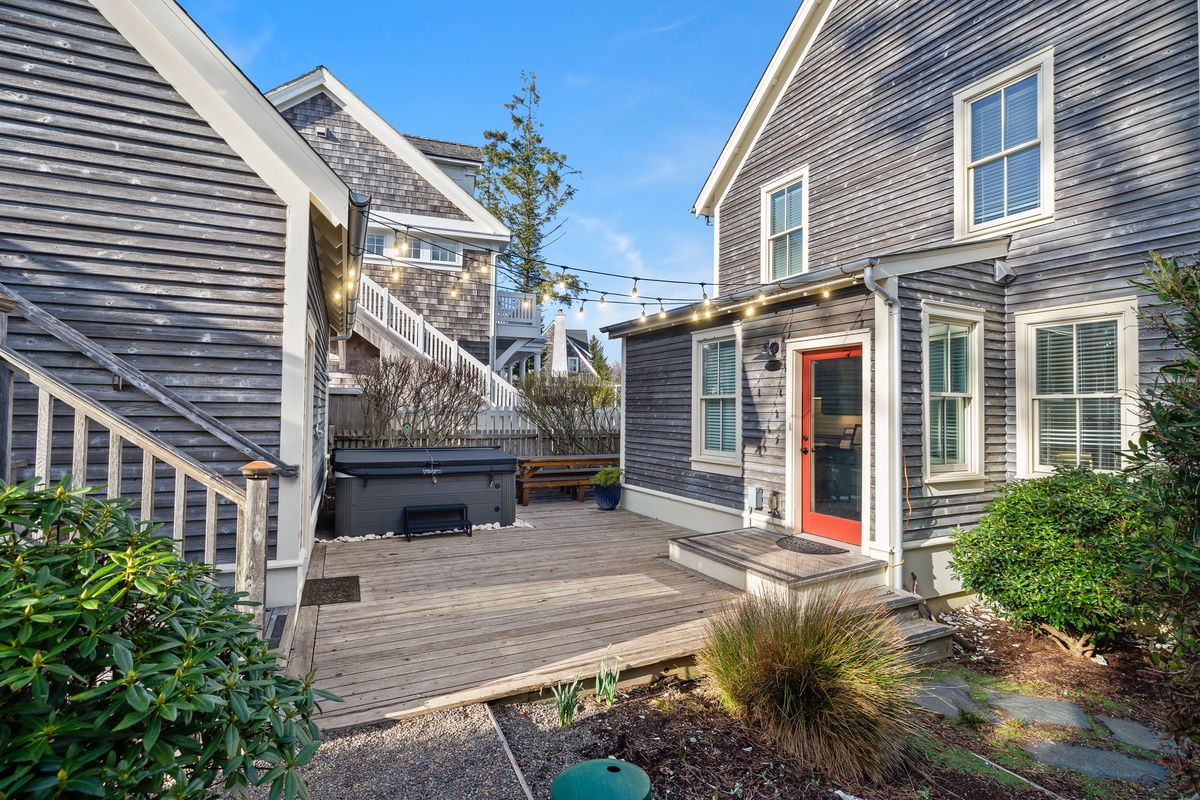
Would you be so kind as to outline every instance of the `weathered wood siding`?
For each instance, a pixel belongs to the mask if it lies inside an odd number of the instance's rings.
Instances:
[[[469,217],[339,106],[326,94],[321,92],[283,111],[283,115],[305,138],[352,190],[371,195],[373,209],[465,220]]]
[[[328,394],[329,376],[328,368],[330,344],[327,334],[330,328],[326,306],[323,295],[319,262],[315,247],[315,236],[309,254],[307,311],[316,325],[312,353],[313,386],[312,407],[311,499],[323,498],[325,488],[327,465]]]
[[[692,470],[690,462],[692,447],[692,332],[702,327],[681,326],[671,329],[632,336],[626,340],[625,363],[625,483],[736,509],[743,508],[743,479]],[[732,320],[712,320],[712,327],[727,324]],[[747,385],[743,377],[742,390],[745,395]]]
[[[1132,6],[1107,0],[1016,0],[997,16],[995,4],[979,0],[880,3],[874,0],[842,0],[834,9],[719,208],[719,253],[722,293],[758,282],[760,273],[760,187],[805,164],[809,168],[809,263],[816,268],[859,257],[950,243],[953,236],[953,92],[1047,47],[1055,46],[1055,221],[1016,233],[1009,261],[1020,277],[1010,288],[1009,310],[1104,299],[1131,293],[1127,281],[1151,247],[1184,254],[1200,248],[1200,135],[1200,93],[1197,86],[1197,4],[1186,0]]]
[[[1003,286],[995,281],[992,265],[978,264],[927,272],[901,278],[899,294],[901,303],[903,443],[905,484],[908,488],[904,538],[911,540],[948,535],[958,526],[974,524],[986,503],[994,496],[994,489],[1009,477],[1008,452],[1008,421],[1015,413],[1006,385],[1008,360],[1005,343],[1005,299]],[[980,309],[984,312],[983,333],[984,355],[983,372],[984,386],[982,399],[984,418],[983,463],[984,490],[974,493],[926,497],[923,484],[924,456],[924,360],[921,303],[926,300]]]
[[[278,197],[92,6],[81,0],[6,0],[0,4],[0,262],[0,281],[265,447],[277,450],[279,441],[285,207]],[[110,374],[19,318],[12,319],[11,344],[62,379],[222,473],[241,481],[237,468],[247,459],[133,390],[115,387]],[[15,475],[26,479],[32,468],[33,394],[26,383],[18,392],[14,457],[27,463]],[[202,532],[203,493],[194,487],[190,493],[189,544]],[[159,519],[170,519],[171,479],[160,465]],[[99,450],[88,473],[91,483],[103,482],[103,430],[91,435]],[[126,476],[138,474],[141,453],[126,447]],[[59,453],[69,446],[70,418],[59,419]],[[232,535],[228,527],[220,540],[220,556],[232,556]],[[56,453],[53,477],[65,471],[70,460]]]

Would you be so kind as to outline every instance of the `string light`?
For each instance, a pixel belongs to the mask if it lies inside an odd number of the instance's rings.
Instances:
[[[560,275],[557,287],[560,292],[565,292],[567,288],[566,280],[564,275]]]
[[[745,311],[745,315],[748,317],[753,315],[754,311],[754,305],[748,305]]]
[[[601,297],[599,301],[599,305],[602,310],[606,307],[606,293],[602,292]]]
[[[700,285],[702,292],[703,303],[706,308],[711,305],[711,301],[706,292],[706,283],[701,283]]]
[[[692,321],[694,322],[699,320],[699,314],[697,310],[693,308],[692,315]]]
[[[642,323],[646,323],[647,317],[644,302],[641,306],[641,311],[639,319]]]
[[[824,289],[821,296],[826,299],[830,297],[830,292],[828,289]]]
[[[530,302],[528,297],[523,297],[522,300],[521,304],[522,308],[528,308],[529,306],[529,302]]]
[[[667,315],[664,307],[663,306],[661,298],[658,299],[660,307],[658,314],[659,319],[665,319]]]
[[[551,297],[548,291],[547,291],[543,293],[542,297],[542,301],[547,303],[550,301]]]
[[[584,311],[586,300],[581,300],[581,302],[578,311],[578,315],[581,319],[584,315]]]
[[[635,300],[638,299],[638,290],[637,286],[638,282],[638,278],[634,278],[633,283],[633,287],[630,297]]]
[[[335,291],[334,296],[335,301],[341,299],[341,292],[339,291]]]
[[[399,281],[400,277],[399,269],[393,269],[392,274],[392,281]]]

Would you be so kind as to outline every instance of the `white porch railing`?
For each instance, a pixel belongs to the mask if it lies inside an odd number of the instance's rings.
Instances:
[[[54,420],[60,404],[73,412],[71,471],[73,487],[82,488],[87,480],[90,431],[93,423],[108,430],[107,465],[107,498],[122,497],[125,444],[131,444],[142,451],[139,479],[141,490],[139,513],[143,519],[153,520],[156,503],[156,469],[159,462],[174,469],[173,516],[172,532],[178,549],[183,552],[188,510],[187,496],[189,481],[200,484],[205,490],[203,561],[215,565],[219,504],[222,500],[237,507],[237,558],[235,568],[235,591],[245,591],[257,605],[249,610],[261,626],[265,592],[268,516],[268,479],[272,465],[258,461],[241,468],[248,481],[246,490],[68,385],[61,382],[18,353],[0,343],[0,391],[6,410],[10,408],[12,370],[25,375],[38,390],[34,472],[44,487],[50,484],[54,451]],[[6,433],[11,430],[11,418],[0,420]]]
[[[403,340],[414,349],[440,364],[451,366],[462,364],[477,372],[482,385],[486,386],[486,398],[492,408],[515,409],[517,394],[515,387],[469,353],[461,349],[456,342],[443,334],[434,326],[427,323],[423,317],[390,294],[387,290],[363,274],[361,278],[359,298],[359,311],[364,312]]]
[[[536,294],[504,290],[496,290],[495,320],[498,329],[512,329],[510,335],[525,334],[536,337],[541,335],[541,309],[536,300]]]

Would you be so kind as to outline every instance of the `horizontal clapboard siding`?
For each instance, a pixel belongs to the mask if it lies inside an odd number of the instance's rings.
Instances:
[[[316,329],[312,343],[313,359],[313,394],[311,398],[312,443],[311,462],[311,497],[318,499],[324,497],[327,474],[326,448],[329,374],[328,369],[330,342],[326,333],[329,329],[327,310],[323,296],[319,262],[314,239],[309,255],[307,309]]]
[[[736,509],[743,506],[743,481],[739,478],[695,471],[690,465],[692,434],[692,327],[680,327],[629,337],[626,342],[625,361],[625,419],[624,423],[625,483]],[[743,378],[743,395],[747,389]]]
[[[280,432],[281,347],[286,207],[232,149],[89,3],[79,0],[0,0],[0,280],[37,305],[263,446],[278,451]],[[10,327],[10,343],[54,374],[240,484],[237,468],[248,459],[129,387],[115,386],[110,373],[16,317]],[[17,478],[30,477],[35,415],[33,387],[18,386],[14,438]],[[189,487],[188,550],[198,550],[203,537],[203,492]],[[105,482],[107,434],[93,430],[88,482]],[[69,468],[70,417],[57,420],[53,478]],[[171,471],[158,467],[158,520],[170,521],[173,489]],[[125,448],[126,496],[139,496],[140,451]],[[233,559],[233,513],[224,508],[218,560]]]
[[[901,279],[899,297],[901,302],[903,451],[904,483],[908,488],[904,529],[906,541],[951,534],[956,527],[973,525],[998,486],[1008,478],[1008,427],[1014,413],[1009,392],[1006,348],[1004,287],[994,280],[991,265],[968,265],[912,275]],[[984,423],[983,461],[984,488],[982,492],[926,498],[922,479],[924,468],[924,355],[921,317],[922,301],[933,301],[983,310],[984,380],[983,396],[975,401],[983,403]]]
[[[953,92],[1052,44],[1055,48],[1055,221],[1016,233],[1009,262],[1021,277],[1009,290],[1010,311],[1060,304],[1065,291],[1078,302],[1129,294],[1128,280],[1150,248],[1193,254],[1200,245],[1200,137],[1195,136],[1198,117],[1196,4],[1182,0],[1138,6],[1104,0],[1041,3],[1025,0],[1008,5],[1000,18],[985,1],[883,4],[856,0],[838,3],[719,208],[721,291],[758,282],[760,265],[760,187],[805,163],[809,172],[809,255],[813,267],[869,255],[946,244],[953,237]]]

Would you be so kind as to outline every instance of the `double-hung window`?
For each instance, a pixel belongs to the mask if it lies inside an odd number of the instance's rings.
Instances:
[[[367,254],[379,256],[384,256],[385,240],[384,234],[368,233],[366,237],[364,252]]]
[[[1052,51],[1047,51],[955,93],[956,155],[956,235],[963,236],[991,233],[1051,218],[1053,211],[1053,112]]]
[[[763,259],[762,282],[775,281],[801,273],[806,270],[805,247],[805,231],[807,220],[807,169],[792,173],[763,189]]]
[[[730,468],[740,468],[740,390],[739,345],[736,328],[723,328],[695,334],[693,341],[694,354],[693,407],[693,465],[699,470],[725,472]]]
[[[922,306],[924,345],[925,404],[924,481],[932,494],[936,491],[977,490],[982,481],[983,397],[983,313],[981,309],[926,302]]]
[[[1128,300],[1018,316],[1018,386],[1021,391],[1017,428],[1025,443],[1024,469],[1030,473],[1044,472],[1065,464],[1078,464],[1099,470],[1114,471],[1122,468],[1121,452],[1136,428],[1136,413],[1129,399],[1137,384],[1136,352],[1137,348],[1136,300]]]

